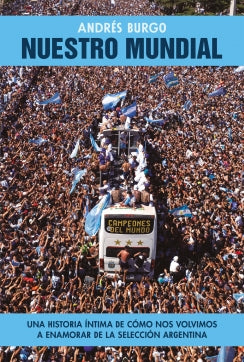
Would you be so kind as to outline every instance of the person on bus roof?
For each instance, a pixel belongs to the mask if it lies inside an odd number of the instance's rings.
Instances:
[[[120,146],[121,150],[125,150],[127,146],[128,141],[128,137],[126,132],[122,132],[120,135]]]
[[[120,188],[119,185],[120,184],[116,184],[114,188],[113,188],[111,192],[112,204],[115,204],[121,202],[122,197],[122,193]]]
[[[121,168],[123,172],[122,176],[121,176],[124,180],[126,186],[128,184],[128,180],[130,173],[131,166],[128,160],[127,159],[126,157],[125,159],[121,167]]]
[[[135,254],[134,255],[134,267],[135,265],[136,269],[138,269],[142,267],[143,267],[144,262],[147,260],[147,253],[145,252],[139,252]]]
[[[130,117],[127,116],[125,123],[125,129],[130,129],[131,125],[131,121]]]
[[[128,248],[127,244],[117,255],[117,256],[120,260],[120,273],[123,273],[123,282],[127,281],[126,280],[126,275],[128,271],[129,267],[129,263],[128,262],[130,258],[129,246]]]
[[[131,190],[128,190],[125,198],[120,204],[120,206],[128,207],[132,207],[135,208],[135,205],[136,201],[134,196]]]

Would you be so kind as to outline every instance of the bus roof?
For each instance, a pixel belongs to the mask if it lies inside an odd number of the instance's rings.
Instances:
[[[156,211],[154,206],[149,206],[143,205],[140,207],[135,208],[135,209],[131,207],[124,207],[112,205],[112,206],[109,207],[103,210],[102,214],[105,215],[136,215],[151,215],[156,216]]]
[[[115,128],[103,130],[102,133],[103,137],[107,137],[110,138],[112,145],[113,150],[117,150],[117,155],[120,155],[122,152],[127,153],[128,157],[132,152],[136,152],[138,147],[138,141],[140,141],[141,134],[145,131],[133,128],[125,128],[123,124],[122,126],[116,126]],[[127,137],[126,147],[122,149],[121,144],[122,140],[121,136],[124,135]]]
[[[145,133],[145,130],[143,130],[136,128],[126,128],[122,125],[123,126],[115,126],[114,128],[108,129],[103,130],[102,133],[104,135],[108,135],[113,133],[117,131],[131,133]]]

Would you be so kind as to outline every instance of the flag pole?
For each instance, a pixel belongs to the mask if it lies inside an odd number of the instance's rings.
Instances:
[[[230,5],[230,11],[229,15],[231,16],[236,15],[236,0],[231,0]]]

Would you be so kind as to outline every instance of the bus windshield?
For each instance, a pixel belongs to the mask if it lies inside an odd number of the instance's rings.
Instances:
[[[150,254],[150,249],[147,247],[134,247],[129,249],[130,253],[131,256],[133,257],[136,253],[141,252],[141,253],[145,253],[148,258]],[[106,257],[117,257],[118,253],[124,248],[120,247],[113,247],[111,246],[106,248]]]

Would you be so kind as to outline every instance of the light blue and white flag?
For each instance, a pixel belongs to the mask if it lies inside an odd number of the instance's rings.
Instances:
[[[179,84],[178,78],[176,76],[173,71],[167,74],[163,77],[167,88],[171,88],[171,87],[176,85]]]
[[[34,144],[39,146],[44,143],[48,141],[47,140],[41,137],[39,137],[35,139],[30,139],[29,142],[30,143]]]
[[[90,133],[90,138],[91,144],[94,149],[96,152],[100,152],[101,150],[101,148],[99,147],[94,139],[93,135]]]
[[[234,72],[237,73],[244,71],[244,66],[240,66],[236,68],[235,68]]]
[[[128,106],[121,109],[122,114],[126,116],[131,118],[136,116],[136,110],[137,112],[136,108],[137,106],[136,102],[133,102],[132,104]]]
[[[83,178],[87,171],[87,169],[82,169],[84,170],[77,169],[74,173],[74,177],[72,182],[71,191],[70,189],[70,194],[74,191],[76,186],[79,181]]]
[[[149,77],[149,82],[150,84],[156,82],[159,77],[163,72],[164,71],[162,71],[158,73]]]
[[[220,351],[217,358],[217,362],[233,362],[233,360],[235,356],[235,349],[232,347],[221,347]]]
[[[92,158],[92,155],[89,154],[85,156],[84,155],[83,159],[88,159]]]
[[[149,77],[149,82],[150,84],[156,82],[157,78],[158,80],[159,74],[156,74]]]
[[[165,119],[151,119],[147,117],[144,117],[145,120],[149,123],[153,125],[157,125],[161,126],[165,124],[167,120]]]
[[[232,130],[230,126],[228,129],[228,138],[229,142],[231,142],[232,144],[233,139],[232,134]]]
[[[170,212],[173,216],[180,217],[192,217],[192,214],[188,206],[187,205],[183,205],[183,206],[169,210],[169,214]]]
[[[86,196],[85,198],[85,202],[84,215],[85,220],[89,212],[90,201],[88,196]]]
[[[42,105],[46,105],[52,103],[57,104],[61,104],[62,102],[60,96],[60,95],[57,91],[52,97],[43,101],[37,101],[37,104]]]
[[[75,167],[70,171],[72,172],[66,171],[68,170],[63,170],[63,171],[66,175],[71,176],[75,175],[78,171],[80,171],[79,167]]]
[[[233,193],[233,191],[224,187],[219,187],[219,190],[227,193]]]
[[[105,95],[103,99],[102,98],[102,102],[104,110],[106,110],[110,109],[114,107],[118,104],[120,100],[124,99],[126,97],[127,91],[125,90],[126,91],[119,92],[115,94],[109,94]]]
[[[99,202],[99,203],[94,206],[87,215],[86,217],[85,226],[85,231],[89,236],[93,236],[96,235],[100,227],[101,223],[101,219],[102,211],[109,205],[110,201],[110,193],[107,193]]]
[[[160,102],[156,107],[157,108],[155,108],[151,111],[153,112],[159,109],[161,106],[165,101],[164,100]]]
[[[207,95],[210,97],[219,96],[227,94],[226,93],[226,89],[223,87],[221,87],[212,92]]]
[[[239,304],[240,302],[244,303],[244,293],[235,293],[234,292],[233,297]]]
[[[75,146],[70,156],[70,158],[75,158],[77,155],[79,149],[79,145],[80,141],[78,138],[78,141],[77,141]]]
[[[215,356],[205,357],[206,361],[209,362],[217,362],[218,355],[217,357],[217,355]]]
[[[74,175],[75,176],[80,170],[78,166],[77,166],[73,168],[72,167],[70,174],[70,175]]]
[[[184,111],[185,110],[189,110],[192,105],[192,104],[191,100],[187,100],[183,106]]]

